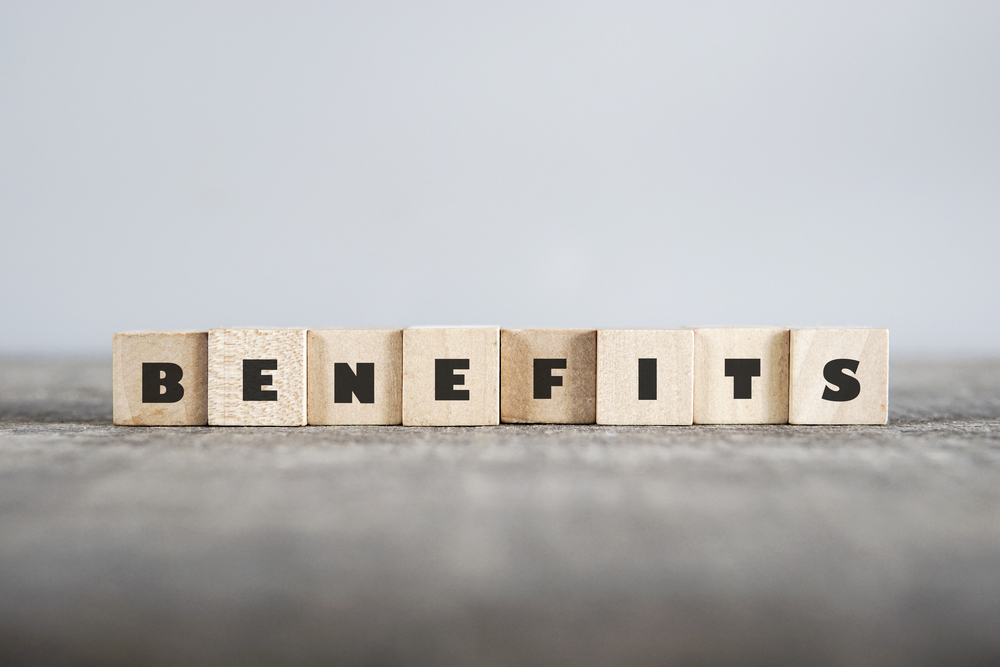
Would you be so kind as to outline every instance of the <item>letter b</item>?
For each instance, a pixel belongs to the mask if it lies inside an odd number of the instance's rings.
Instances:
[[[174,403],[180,401],[184,395],[184,389],[180,382],[183,377],[183,370],[179,365],[172,363],[142,363],[142,403]]]

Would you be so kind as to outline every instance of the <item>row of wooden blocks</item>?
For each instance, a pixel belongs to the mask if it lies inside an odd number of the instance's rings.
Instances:
[[[430,327],[391,330],[216,329],[205,332],[129,332],[113,336],[115,425],[384,425],[441,426],[545,423],[629,425],[748,424],[885,424],[888,416],[888,331],[884,329],[715,328],[664,330],[501,329],[494,327]]]

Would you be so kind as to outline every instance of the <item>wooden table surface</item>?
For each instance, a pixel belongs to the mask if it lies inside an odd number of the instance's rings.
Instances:
[[[1000,664],[1000,361],[911,361],[892,364],[890,424],[885,427],[584,427],[506,426],[483,428],[325,427],[285,428],[113,428],[111,418],[110,360],[0,357],[0,664],[95,665],[691,665],[851,665]]]

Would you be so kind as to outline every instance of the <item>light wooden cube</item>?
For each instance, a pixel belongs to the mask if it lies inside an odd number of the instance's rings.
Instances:
[[[402,423],[411,426],[471,426],[494,425],[499,424],[499,394],[500,344],[498,327],[430,328],[411,328],[403,330],[403,390]]]
[[[113,335],[113,422],[117,425],[205,425],[207,421],[207,360],[208,332],[126,332]]]
[[[790,399],[789,422],[793,424],[886,424],[888,416],[888,329],[797,329],[790,332]]]
[[[402,422],[402,330],[309,330],[307,337],[308,399],[308,422],[312,425],[396,425]]]
[[[306,346],[307,334],[306,329],[211,329],[208,338],[208,416],[210,425],[283,426],[298,426],[307,424]]]
[[[501,421],[508,423],[555,423],[586,424],[596,422],[597,331],[589,329],[515,329],[501,331]]]
[[[597,423],[611,425],[691,425],[693,420],[694,336],[693,330],[598,330],[597,335]]]
[[[700,328],[695,330],[694,420],[697,424],[767,424],[788,423],[789,330],[774,328]]]

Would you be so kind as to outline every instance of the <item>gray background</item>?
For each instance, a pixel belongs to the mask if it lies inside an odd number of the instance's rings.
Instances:
[[[1000,193],[1000,2],[719,3],[494,3],[0,3],[0,351],[108,352],[114,330],[248,325],[350,326],[472,323],[554,326],[669,326],[691,324],[873,325],[891,328],[895,353],[999,354],[997,301]]]

